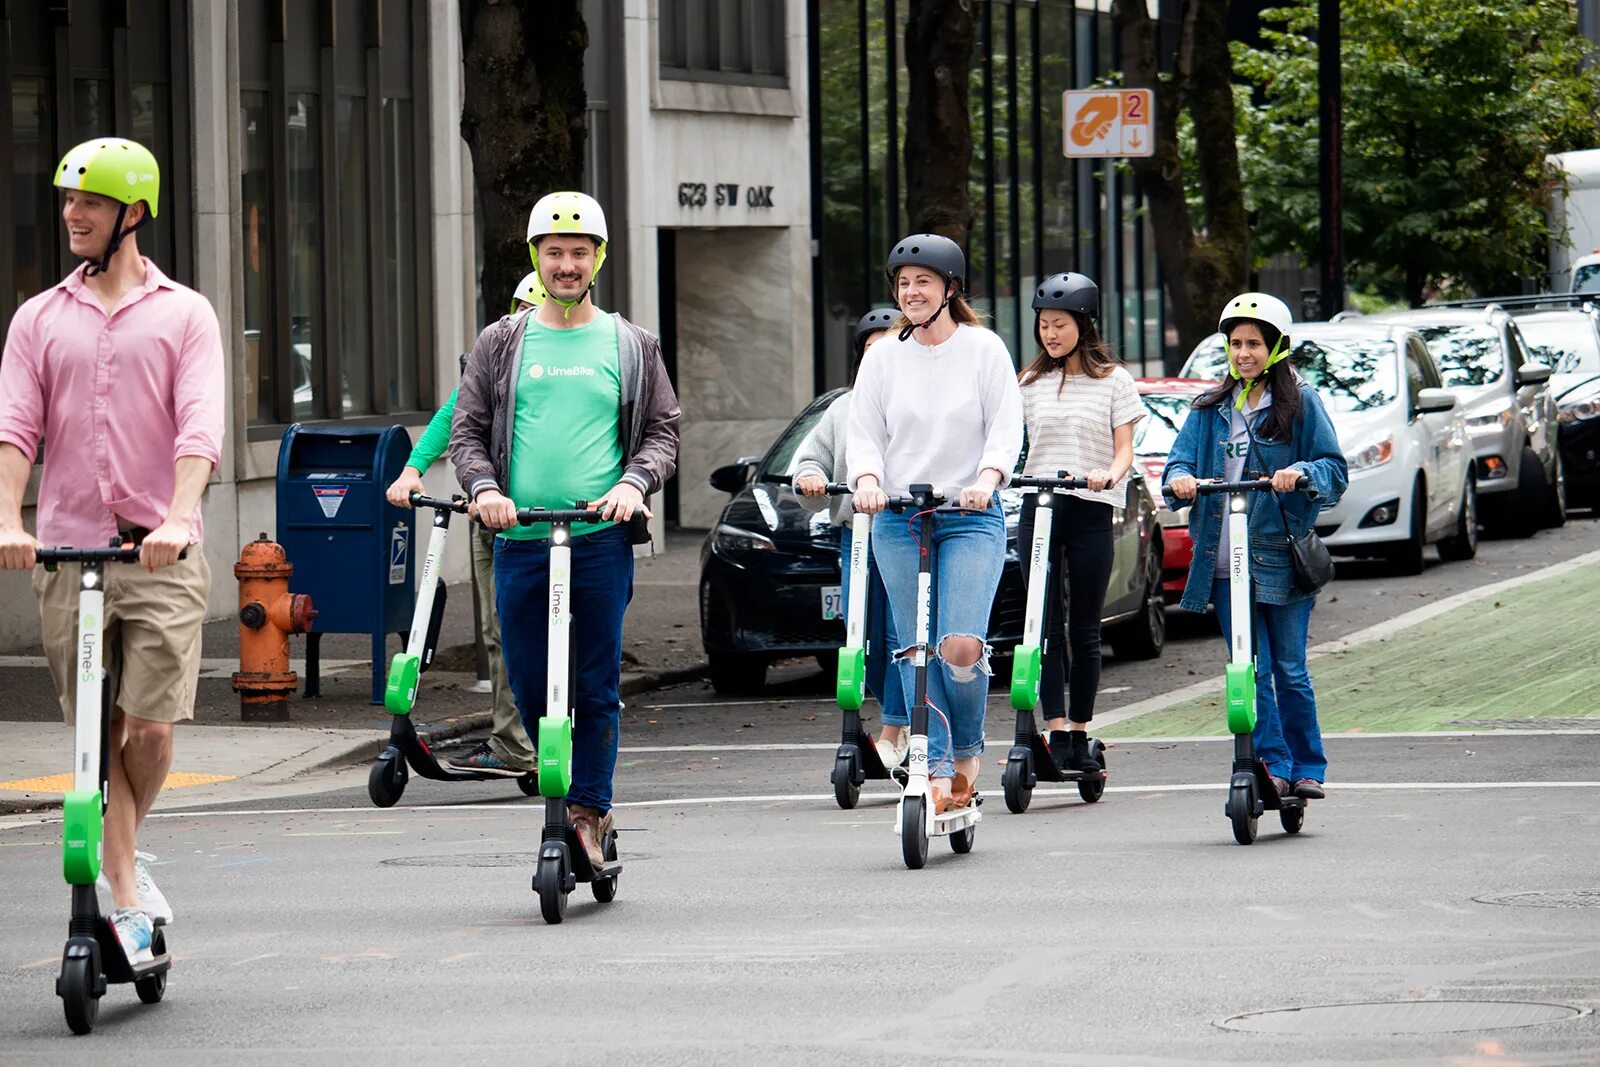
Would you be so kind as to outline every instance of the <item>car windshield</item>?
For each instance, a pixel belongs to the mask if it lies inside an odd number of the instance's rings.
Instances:
[[[1579,267],[1574,271],[1571,288],[1572,292],[1586,293],[1593,292],[1600,292],[1600,263],[1590,263]]]
[[[1424,339],[1439,368],[1444,386],[1448,388],[1478,387],[1498,381],[1504,374],[1504,357],[1498,328],[1485,324],[1417,327],[1417,331]]]
[[[1136,454],[1152,456],[1168,455],[1192,407],[1194,396],[1190,394],[1145,394],[1142,399],[1151,417],[1140,420],[1136,425],[1134,447]]]
[[[1397,400],[1397,366],[1395,345],[1392,341],[1325,340],[1302,342],[1296,346],[1290,359],[1302,377],[1317,390],[1325,405],[1335,412],[1353,412],[1382,407]]]
[[[788,428],[776,444],[760,471],[760,479],[769,480],[792,476],[797,465],[795,458],[808,435],[821,423],[831,404],[819,404],[801,415]]]
[[[1387,340],[1317,339],[1298,342],[1291,355],[1291,362],[1301,376],[1317,389],[1327,405],[1335,411],[1359,411],[1382,406],[1395,401],[1397,394],[1397,371],[1395,345]],[[1215,334],[1195,349],[1182,371],[1184,377],[1221,380],[1228,374],[1228,361],[1221,334]]]
[[[1558,373],[1590,372],[1600,374],[1600,339],[1587,316],[1569,318],[1519,319],[1518,325],[1524,337],[1529,343],[1531,354]]]

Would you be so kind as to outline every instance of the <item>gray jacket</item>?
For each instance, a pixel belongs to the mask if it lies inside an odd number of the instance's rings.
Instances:
[[[847,470],[845,449],[848,435],[851,392],[846,392],[833,401],[821,419],[798,448],[795,454],[794,478],[798,480],[803,474],[814,474],[829,482],[846,482]],[[811,498],[797,494],[797,498],[805,509],[814,513],[828,507],[832,524],[840,527],[850,521],[854,514],[850,496],[840,496]]]
[[[502,492],[509,483],[509,450],[515,407],[515,397],[528,311],[500,319],[483,330],[470,353],[459,388],[448,449],[459,483],[471,499],[488,487]],[[662,360],[659,339],[615,314],[621,383],[618,431],[625,466],[622,477],[647,497],[659,490],[674,472],[679,440],[680,408]]]

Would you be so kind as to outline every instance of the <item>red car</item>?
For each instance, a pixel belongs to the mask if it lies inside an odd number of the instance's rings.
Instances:
[[[1144,473],[1158,507],[1158,519],[1163,535],[1163,592],[1166,603],[1175,604],[1181,600],[1192,558],[1193,546],[1188,527],[1188,508],[1166,509],[1160,489],[1162,472],[1169,452],[1196,397],[1214,387],[1213,381],[1179,378],[1139,378],[1136,383],[1150,415],[1137,425],[1135,437],[1135,462]]]

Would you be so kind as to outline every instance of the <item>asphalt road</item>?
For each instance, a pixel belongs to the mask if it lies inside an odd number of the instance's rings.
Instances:
[[[398,808],[377,811],[366,800],[362,767],[308,785],[304,796],[157,813],[143,839],[178,914],[169,936],[177,960],[163,1004],[143,1007],[126,986],[111,989],[92,1037],[69,1039],[52,986],[66,923],[55,823],[0,819],[0,1063],[276,1063],[500,1062],[742,1064],[1023,1062],[1108,1065],[1263,1063],[1595,1064],[1600,1061],[1600,939],[1593,921],[1600,901],[1600,732],[1330,738],[1330,799],[1312,805],[1303,834],[1286,837],[1269,817],[1255,846],[1234,845],[1221,808],[1230,752],[1225,741],[1124,741],[1112,750],[1110,787],[1097,806],[1041,787],[1026,815],[1007,814],[994,782],[1002,752],[991,747],[983,783],[990,792],[973,854],[959,857],[935,840],[926,870],[904,869],[883,782],[848,813],[835,806],[826,783],[838,724],[815,669],[792,667],[765,700],[732,703],[691,685],[631,700],[618,787],[623,873],[616,902],[599,906],[580,888],[563,926],[545,926],[528,886],[541,809],[510,785],[413,783]],[[1478,566],[1433,567],[1419,579],[1342,576],[1316,615],[1314,640],[1342,636],[1434,597],[1596,548],[1593,524],[1583,519],[1528,542],[1489,542]],[[1466,1005],[1462,1032],[1411,1035],[1243,1033],[1223,1021],[1267,1009],[1413,1000],[1569,1005],[1576,1018],[1515,1029],[1481,1029],[1501,1007]],[[1168,650],[1177,665],[1107,663],[1107,706],[1193,681],[1187,670],[1215,671],[1220,644],[1196,625]],[[1515,893],[1555,893],[1540,907],[1485,902]],[[1344,1030],[1383,1026],[1351,1011]],[[990,739],[1010,732],[997,701]]]

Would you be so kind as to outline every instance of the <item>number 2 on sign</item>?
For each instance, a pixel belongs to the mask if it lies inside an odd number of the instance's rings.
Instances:
[[[1144,97],[1140,94],[1129,94],[1125,100],[1124,116],[1123,120],[1125,124],[1140,124],[1146,121],[1144,109]]]

